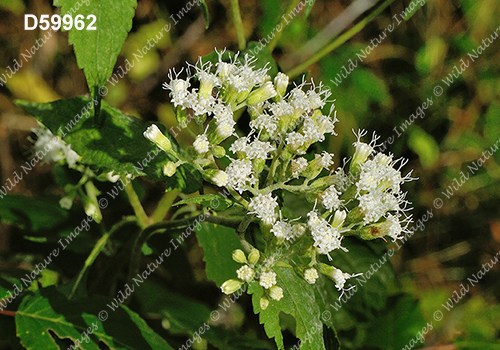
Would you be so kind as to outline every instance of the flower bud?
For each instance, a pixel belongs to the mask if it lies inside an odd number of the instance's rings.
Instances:
[[[262,298],[261,296],[260,303],[260,307],[262,310],[266,310],[269,304],[269,301],[267,297],[263,296]]]
[[[341,226],[344,222],[345,219],[347,215],[346,211],[342,210],[337,210],[335,213],[334,218],[332,223],[332,227],[337,228]]]
[[[211,148],[211,151],[214,157],[219,158],[221,158],[225,156],[226,155],[226,151],[225,151],[224,147],[220,146],[215,146]]]
[[[231,279],[224,282],[221,287],[221,290],[223,293],[228,295],[233,293],[240,289],[243,283],[242,281],[235,279]]]
[[[209,149],[210,144],[206,135],[204,134],[200,134],[202,135],[198,135],[193,143],[193,146],[197,153],[201,155],[206,153]]]
[[[351,172],[355,173],[355,174],[359,172],[361,166],[368,158],[372,153],[373,152],[373,148],[369,145],[365,143],[361,142],[356,142],[355,145],[355,152],[352,159],[350,167]]]
[[[319,277],[318,271],[314,268],[313,267],[306,269],[304,272],[303,277],[306,282],[310,284],[315,284],[316,281]]]
[[[219,187],[223,187],[227,185],[229,178],[226,172],[216,169],[208,169],[203,172],[203,177],[208,181],[214,184]]]
[[[278,94],[281,98],[286,94],[286,92],[289,82],[289,78],[286,74],[279,72],[276,76],[274,80],[274,82],[275,88]]]
[[[233,251],[232,255],[232,259],[237,262],[240,263],[246,263],[247,261],[246,257],[244,253],[241,249],[237,249]]]
[[[251,265],[253,265],[257,264],[260,258],[260,253],[258,249],[253,248],[250,252],[248,256],[248,260]]]
[[[170,141],[161,131],[155,124],[150,125],[143,134],[146,138],[152,142],[158,147],[164,151],[169,153],[172,149],[172,145]]]
[[[283,289],[280,287],[276,285],[273,285],[269,290],[269,295],[271,298],[272,299],[278,301],[283,297]]]
[[[168,161],[163,167],[163,174],[166,176],[171,177],[175,174],[177,166],[171,161]]]
[[[275,90],[272,82],[268,81],[261,86],[250,94],[247,99],[247,104],[250,105],[255,105],[257,104],[265,101],[276,96],[278,94]]]

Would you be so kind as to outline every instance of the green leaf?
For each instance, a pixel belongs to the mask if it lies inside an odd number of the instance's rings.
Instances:
[[[203,15],[205,19],[206,24],[205,29],[208,29],[209,27],[210,22],[209,19],[209,14],[207,5],[205,1],[206,0],[200,0],[200,5]]]
[[[2,222],[12,224],[24,229],[36,231],[43,229],[49,229],[54,227],[66,220],[68,216],[68,212],[60,207],[58,198],[48,197],[41,199],[30,197],[7,195],[0,200],[0,218]]]
[[[423,130],[415,126],[411,129],[408,141],[408,145],[410,149],[417,153],[420,159],[422,165],[425,169],[429,169],[435,166],[438,162],[440,153],[439,146],[432,136],[427,133]]]
[[[84,15],[85,30],[78,30],[74,25],[69,31],[69,43],[73,45],[79,68],[83,69],[86,77],[90,92],[96,97],[95,88],[103,87],[111,75],[118,56],[132,26],[132,22],[137,4],[136,0],[95,0],[91,1],[71,0],[54,0],[54,6],[61,6],[61,16],[68,14],[74,19],[78,15]],[[96,19],[94,26],[97,30],[86,30],[91,21],[90,15],[94,15]]]
[[[293,316],[296,322],[296,336],[302,341],[300,350],[318,350],[325,349],[323,337],[323,324],[320,318],[321,311],[315,298],[313,287],[306,282],[301,278],[290,268],[274,266],[273,270],[277,273],[277,285],[283,288],[283,297],[280,301],[270,300],[268,307],[264,311],[260,307],[260,300],[263,295],[263,288],[256,282],[250,283],[248,291],[252,296],[254,312],[259,314],[260,323],[263,324],[267,335],[271,338],[275,338],[278,349],[284,349],[283,338],[280,323],[280,312]]]
[[[219,225],[208,223],[203,223],[201,229],[197,232],[197,236],[199,244],[203,249],[204,255],[203,259],[206,263],[206,269],[207,277],[215,282],[220,287],[227,279],[236,278],[236,270],[242,265],[235,262],[232,258],[232,252],[236,249],[243,249],[234,229]]]
[[[53,287],[37,291],[34,295],[24,298],[16,314],[17,335],[21,340],[22,345],[27,349],[59,350],[49,331],[53,332],[60,338],[69,338],[74,342],[79,341],[82,349],[99,349],[99,341],[106,343],[111,349],[138,350],[151,349],[166,350],[173,349],[158,335],[135,313],[123,305],[118,306],[113,312],[107,305],[108,301],[103,298],[71,301]],[[105,311],[108,318],[101,322],[99,315],[102,319]],[[89,337],[89,343],[85,343],[86,337],[84,331]]]
[[[366,337],[366,345],[374,348],[391,349],[399,349],[403,348],[409,343],[411,339],[415,339],[416,335],[428,324],[422,316],[419,309],[418,302],[409,295],[405,295],[397,298],[395,305],[391,305],[383,311],[381,315],[377,315],[372,321]]]
[[[209,207],[214,210],[218,211],[222,211],[232,206],[235,202],[229,198],[225,197],[220,194],[208,194],[206,195],[199,195],[188,198],[175,203],[175,205],[181,205],[194,203],[195,204],[200,204],[204,206]]]
[[[192,193],[201,188],[203,181],[202,177],[193,164],[187,163],[180,166],[173,177],[164,176],[162,169],[164,164],[169,160],[175,160],[172,156],[160,150],[142,135],[151,123],[145,123],[138,119],[127,115],[103,102],[101,113],[104,117],[101,125],[95,125],[91,117],[90,108],[93,103],[90,99],[83,97],[78,97],[66,100],[60,100],[48,103],[34,103],[23,101],[15,102],[28,113],[36,118],[56,135],[60,136],[82,157],[81,162],[95,171],[97,175],[113,171],[115,174],[141,176],[146,176],[155,181],[165,181],[168,190],[177,188],[186,193]],[[170,138],[175,151],[180,154],[184,154],[174,139],[161,124],[157,124],[166,136]]]
[[[485,117],[484,132],[485,137],[488,142],[492,144],[498,140],[499,136],[498,132],[500,129],[500,103],[497,101],[493,101],[488,110]]]

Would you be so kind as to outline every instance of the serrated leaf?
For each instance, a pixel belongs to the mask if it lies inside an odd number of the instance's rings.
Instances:
[[[306,282],[301,278],[290,268],[274,266],[273,270],[277,273],[277,285],[283,289],[283,295],[282,299],[278,301],[270,299],[268,307],[263,311],[260,307],[260,299],[263,295],[263,288],[256,282],[250,283],[248,291],[252,296],[252,300],[254,308],[254,312],[259,313],[259,319],[261,324],[263,324],[267,335],[271,338],[275,338],[278,349],[284,349],[283,338],[280,323],[280,312],[293,316],[296,322],[296,335],[301,341],[301,350],[318,350],[325,349],[323,337],[323,324],[320,319],[321,311],[315,298],[313,287]]]
[[[34,295],[24,298],[16,314],[16,320],[17,334],[23,346],[29,350],[33,349],[58,350],[59,348],[49,332],[49,330],[56,334],[58,338],[68,338],[75,342],[79,340],[82,350],[99,350],[99,341],[106,343],[110,348],[120,350],[173,349],[158,335],[135,313],[125,306],[121,305],[113,311],[106,305],[107,301],[103,298],[71,301],[53,287],[37,291]],[[107,312],[108,319],[101,321],[98,316],[103,310]],[[93,333],[89,335],[89,343],[85,342],[83,332]]]
[[[15,102],[28,113],[35,117],[55,134],[63,138],[82,157],[81,162],[95,171],[97,175],[112,171],[116,174],[140,176],[146,176],[155,181],[165,181],[168,190],[177,188],[186,193],[192,193],[201,188],[203,180],[201,175],[192,163],[185,163],[178,168],[174,176],[170,177],[163,175],[163,165],[174,158],[159,149],[142,135],[151,123],[146,123],[136,118],[127,115],[103,102],[101,112],[103,119],[102,125],[94,124],[89,107],[93,104],[92,100],[84,97],[78,97],[66,100],[60,100],[48,103],[34,103],[23,101]],[[177,144],[175,140],[167,131],[165,127],[157,123],[158,126],[171,141],[174,149],[177,153],[184,154]]]
[[[232,206],[234,203],[232,200],[219,194],[209,194],[205,195],[199,195],[188,198],[175,203],[175,205],[181,205],[194,203],[195,204],[200,204],[204,206],[209,207],[214,210],[218,211],[222,211]]]
[[[234,229],[219,225],[208,223],[203,223],[201,229],[197,232],[197,236],[199,244],[203,249],[203,259],[206,263],[206,272],[208,278],[216,282],[219,287],[227,280],[232,278],[236,278],[236,270],[242,265],[235,262],[232,258],[232,252],[236,249],[243,249]]]
[[[48,197],[41,199],[30,197],[7,195],[0,200],[0,219],[2,222],[12,224],[24,229],[36,231],[42,229],[49,229],[56,226],[66,220],[68,216],[68,212],[60,207],[58,198]]]
[[[61,16],[68,14],[74,19],[79,14],[84,16],[85,28],[79,31],[74,25],[69,31],[69,43],[73,45],[79,68],[83,69],[86,77],[90,92],[95,96],[95,88],[105,86],[108,79],[111,75],[118,56],[128,34],[132,27],[132,22],[137,4],[137,0],[95,0],[91,1],[69,0],[54,0],[54,6],[61,6]],[[94,26],[97,30],[86,30],[91,21],[88,15],[94,15],[96,19]]]

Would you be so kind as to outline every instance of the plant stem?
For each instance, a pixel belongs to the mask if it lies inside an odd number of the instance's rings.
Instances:
[[[244,50],[246,47],[246,42],[244,34],[243,26],[239,5],[238,0],[231,0],[234,24],[236,29],[237,35],[238,40],[239,50]]]
[[[269,51],[272,52],[276,46],[280,38],[283,31],[283,29],[286,25],[284,24],[288,21],[286,21],[286,17],[295,7],[298,4],[299,0],[292,0],[285,11],[284,15],[280,16],[281,20],[277,26],[275,27],[277,28],[281,28],[282,29],[276,32],[274,32],[274,38],[269,42],[268,47]]]
[[[137,217],[141,227],[144,228],[148,225],[149,219],[134,189],[131,181],[124,186],[126,192],[130,202]],[[122,176],[122,180],[124,184],[127,183],[125,176]]]
[[[287,73],[292,79],[297,76],[304,71],[311,65],[316,62],[341,45],[351,38],[359,32],[372,20],[395,0],[386,0],[375,10],[369,15],[363,19],[354,26],[349,30],[337,38],[332,42],[319,51],[314,55]]]
[[[158,204],[157,207],[151,216],[153,223],[159,222],[163,220],[163,219],[166,215],[171,207],[173,203],[178,196],[180,192],[178,189],[173,189],[173,190],[166,192],[161,199]]]
[[[10,311],[0,310],[0,314],[6,315],[7,316],[11,316],[15,317],[16,316],[16,312]]]
[[[104,247],[112,235],[119,229],[123,226],[130,223],[136,223],[138,218],[131,216],[125,218],[121,221],[112,227],[110,231],[106,233],[100,238],[96,244],[88,257],[85,262],[84,266],[80,272],[70,293],[67,299],[71,299],[73,297],[87,270],[93,263]]]

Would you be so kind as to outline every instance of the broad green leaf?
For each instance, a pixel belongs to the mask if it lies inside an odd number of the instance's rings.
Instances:
[[[201,195],[193,196],[175,203],[175,205],[180,205],[193,203],[198,204],[209,207],[214,210],[218,211],[222,211],[230,207],[235,203],[229,198],[225,197],[220,194],[208,194],[206,195]]]
[[[91,349],[99,350],[99,341],[103,342],[113,349],[134,350],[154,349],[163,350],[173,349],[158,335],[135,313],[123,305],[118,306],[114,311],[106,304],[111,302],[102,298],[70,301],[54,287],[38,290],[33,296],[25,297],[16,314],[17,335],[21,340],[22,345],[29,350],[34,349],[55,350],[59,349],[49,331],[54,333],[60,338],[68,338],[75,342],[79,342],[80,347],[84,350]],[[85,342],[86,337],[84,331],[89,337],[89,343]]]
[[[81,162],[94,170],[98,174],[112,172],[123,175],[130,174],[137,176],[146,176],[152,180],[165,182],[168,190],[174,188],[178,188],[186,193],[193,193],[201,187],[203,182],[201,175],[191,163],[184,164],[178,168],[174,176],[170,177],[163,175],[162,166],[169,160],[174,160],[171,156],[160,150],[142,135],[151,123],[145,123],[138,119],[127,115],[103,102],[101,113],[104,117],[101,125],[96,125],[91,117],[90,106],[94,103],[89,98],[77,97],[66,100],[60,100],[49,103],[32,103],[24,101],[17,101],[18,105],[36,118],[56,135],[61,136],[82,157]],[[161,124],[157,124],[170,139],[175,150],[179,153],[184,154],[175,141]]]
[[[134,295],[141,306],[141,313],[160,315],[163,320],[163,324],[172,334],[186,334],[193,339],[197,334],[203,339],[220,349],[232,350],[249,349],[273,349],[269,346],[269,342],[265,342],[254,337],[244,335],[241,331],[237,332],[217,327],[209,324],[211,309],[199,302],[186,297],[182,295],[173,293],[167,290],[162,286],[153,282],[146,281],[144,287],[134,292]]]
[[[96,88],[104,87],[112,73],[115,63],[127,36],[132,27],[132,22],[137,4],[136,0],[95,0],[91,1],[71,0],[54,0],[54,6],[61,6],[61,16],[68,14],[74,19],[79,15],[83,15],[85,26],[84,30],[78,30],[74,25],[69,31],[69,43],[73,45],[79,68],[83,68],[92,96],[96,96]],[[87,30],[91,20],[90,15],[94,15],[96,19],[94,26],[96,30]]]
[[[263,324],[267,335],[271,338],[275,338],[276,343],[279,350],[284,349],[283,338],[280,323],[280,312],[293,316],[296,322],[296,335],[301,341],[301,350],[318,350],[325,349],[323,337],[323,324],[320,317],[321,311],[315,298],[315,294],[312,286],[308,284],[291,269],[287,267],[280,267],[276,266],[273,268],[277,275],[277,285],[283,288],[283,298],[279,301],[271,300],[268,306],[264,311],[260,307],[260,300],[263,295],[263,288],[256,282],[250,283],[248,291],[252,296],[252,300],[255,313],[259,313],[259,319],[261,324]]]
[[[232,252],[236,249],[243,249],[234,229],[219,225],[208,223],[203,223],[201,230],[197,231],[197,236],[199,244],[203,249],[203,259],[206,263],[206,271],[208,279],[215,281],[219,288],[227,279],[236,278],[236,270],[242,265],[235,262],[232,258]]]
[[[427,169],[434,167],[438,161],[440,152],[439,150],[439,146],[432,136],[427,133],[418,127],[414,126],[410,131],[408,142],[409,148],[413,150],[419,156],[422,166]]]
[[[36,231],[43,229],[50,229],[65,221],[68,216],[68,212],[60,207],[58,198],[52,197],[47,197],[43,199],[39,199],[30,197],[7,195],[0,200],[0,219],[2,222],[12,224],[24,229]]]

